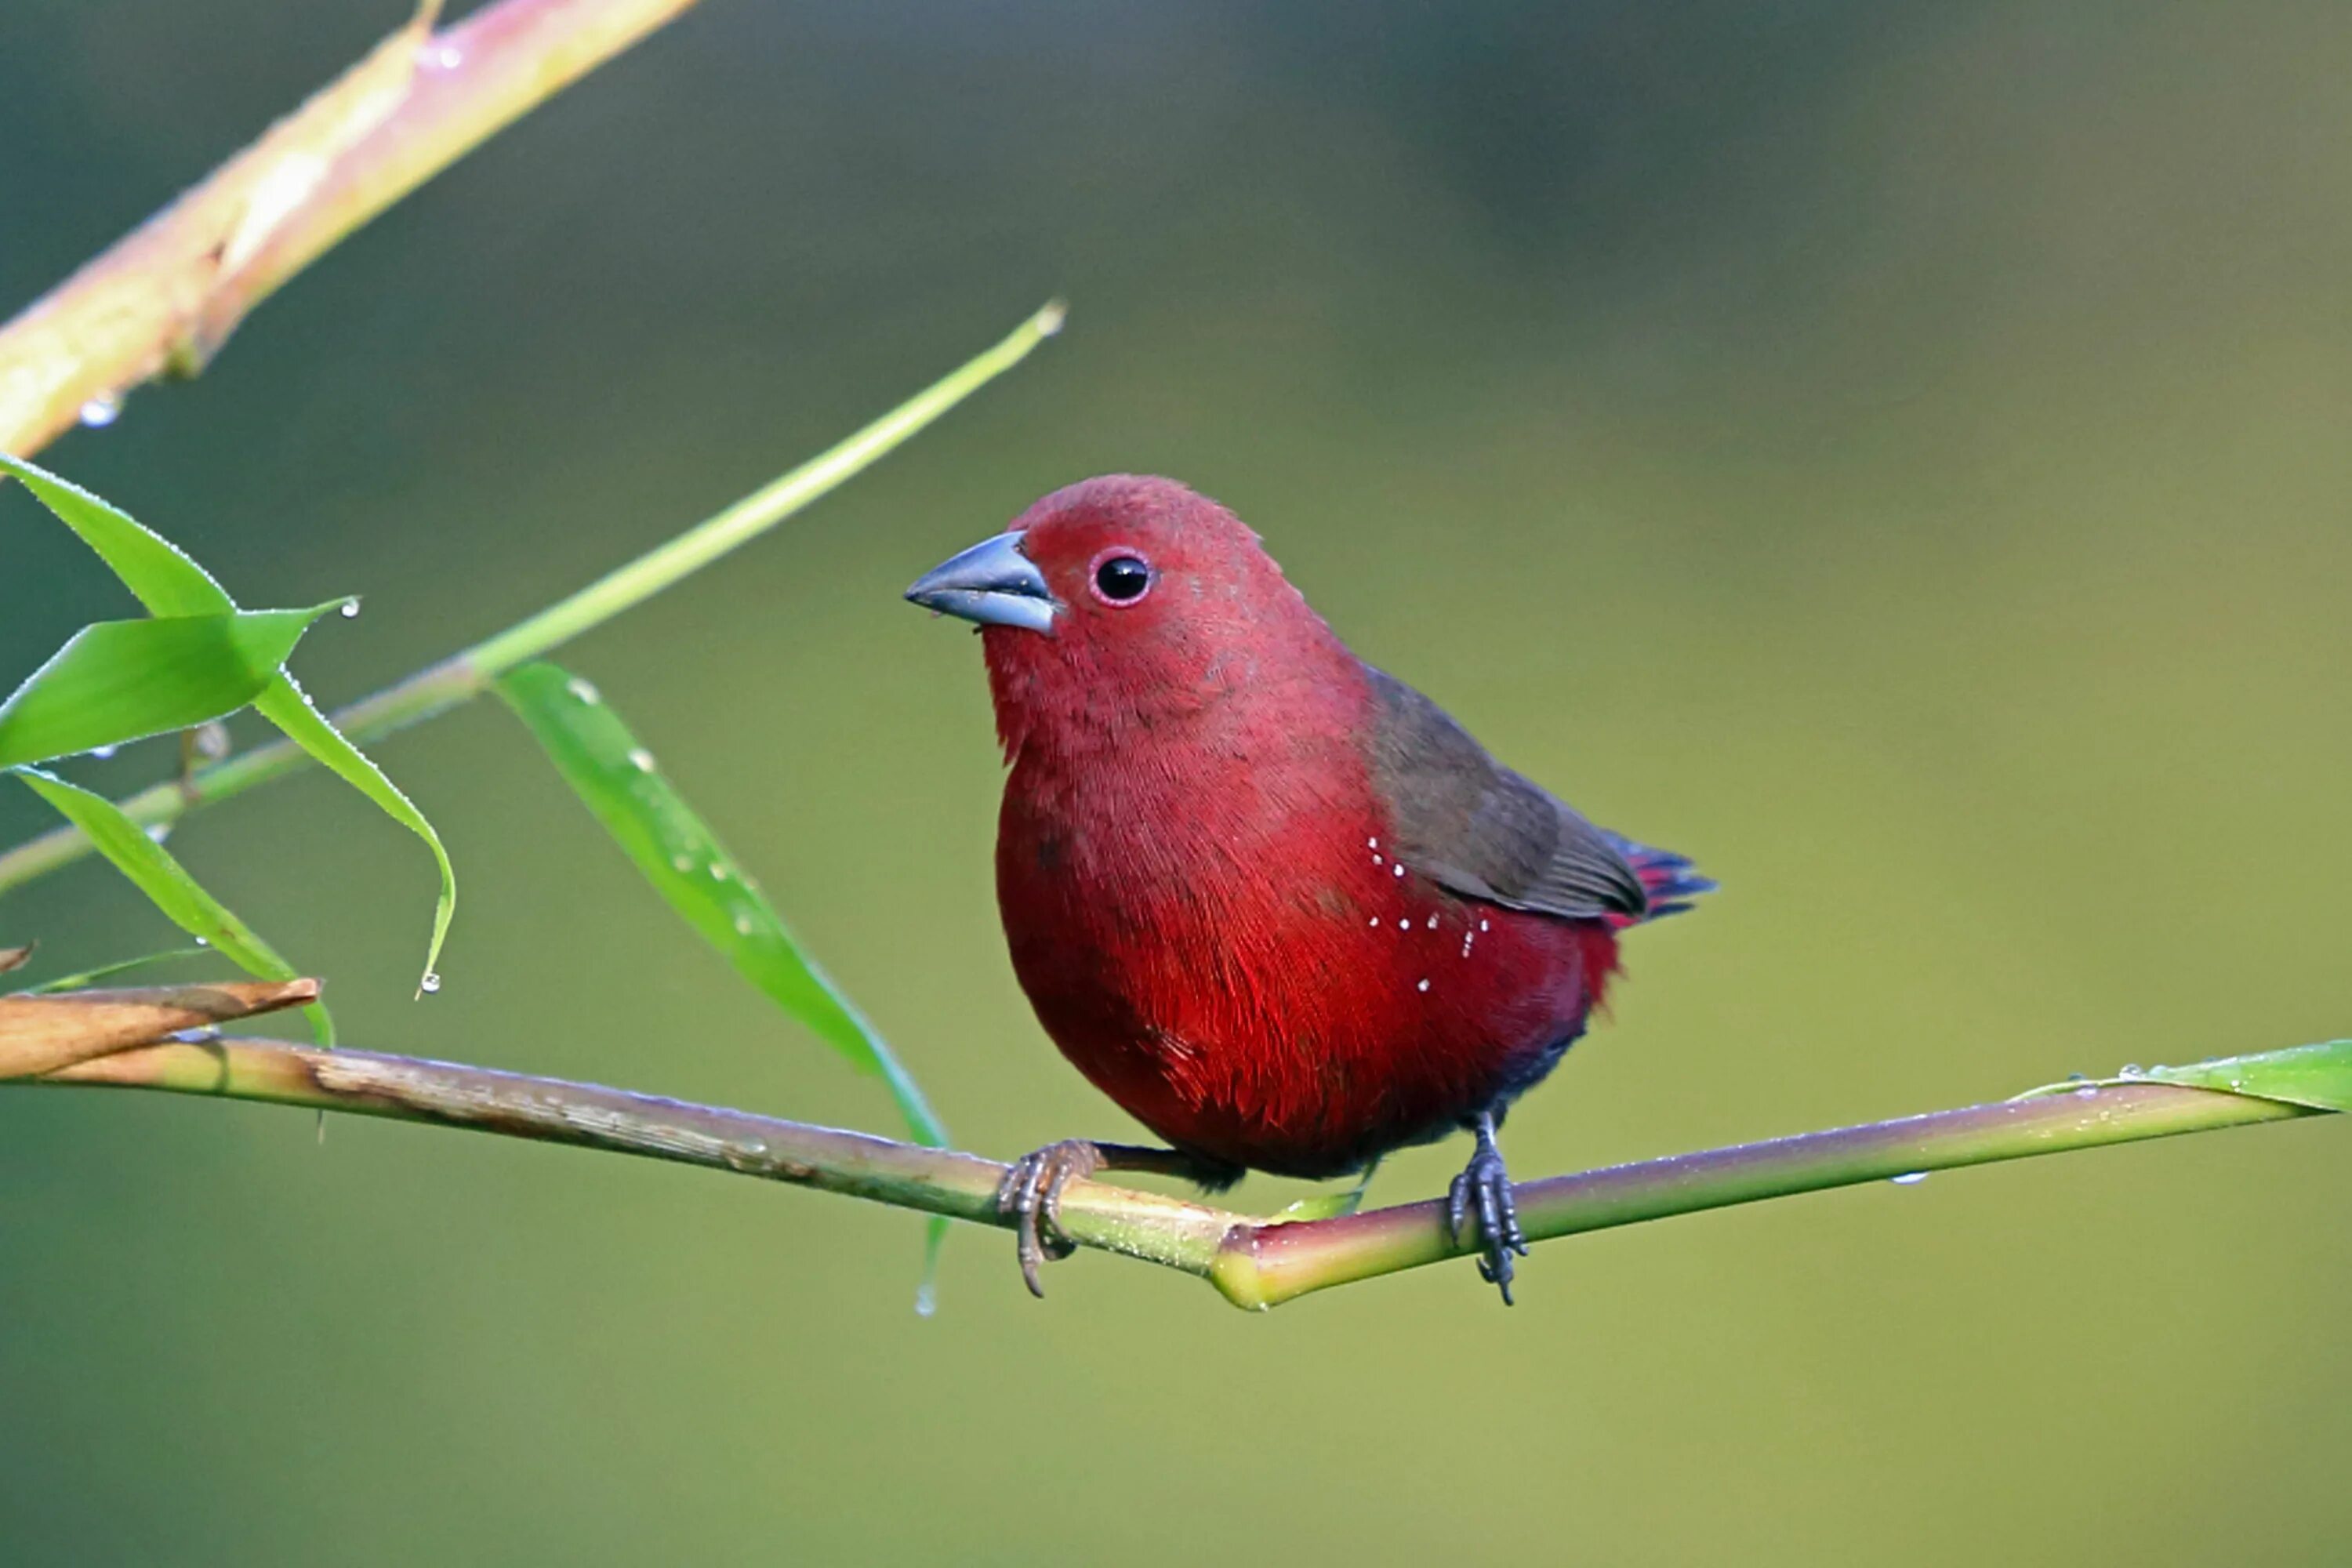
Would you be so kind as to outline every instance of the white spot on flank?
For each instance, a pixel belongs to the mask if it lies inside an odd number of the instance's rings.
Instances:
[[[1375,916],[1370,919],[1369,923],[1371,928],[1378,928],[1381,922],[1380,917]]]
[[[1436,915],[1433,913],[1426,919],[1426,929],[1434,930],[1439,922]]]
[[[1401,879],[1405,873],[1405,868],[1400,862],[1392,867],[1393,875]]]
[[[1377,849],[1379,846],[1379,841],[1377,837],[1368,837],[1368,847]]]
[[[1430,988],[1430,982],[1426,977],[1417,983],[1417,991],[1426,993]]]
[[[1410,931],[1411,922],[1409,919],[1401,918],[1397,922],[1400,931]]]
[[[1383,859],[1381,856],[1375,852],[1371,858],[1373,864],[1377,866],[1383,863]]]
[[[1477,930],[1481,932],[1486,932],[1489,928],[1488,922],[1486,919],[1481,919],[1478,924]]]

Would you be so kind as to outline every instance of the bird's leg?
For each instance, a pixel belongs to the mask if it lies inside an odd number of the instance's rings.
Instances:
[[[1228,1184],[1241,1173],[1179,1151],[1073,1139],[1048,1145],[1015,1161],[995,1193],[997,1212],[1016,1217],[1016,1252],[1024,1282],[1033,1295],[1044,1298],[1039,1270],[1044,1260],[1066,1258],[1076,1248],[1060,1231],[1059,1205],[1067,1184],[1108,1169],[1181,1175],[1208,1185]]]
[[[1482,1112],[1467,1124],[1475,1135],[1476,1147],[1466,1168],[1451,1184],[1447,1204],[1448,1233],[1458,1246],[1464,1238],[1465,1221],[1475,1217],[1475,1235],[1483,1252],[1477,1263],[1481,1278],[1496,1285],[1507,1306],[1512,1304],[1513,1255],[1527,1256],[1528,1247],[1517,1216],[1511,1183],[1496,1140],[1496,1118],[1491,1110]]]

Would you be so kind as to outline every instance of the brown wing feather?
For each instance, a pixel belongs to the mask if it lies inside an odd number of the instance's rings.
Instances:
[[[1541,787],[1498,763],[1442,709],[1418,691],[1377,669],[1366,667],[1377,703],[1369,751],[1373,782],[1389,806],[1395,855],[1411,868],[1464,896],[1569,919],[1599,919],[1614,913],[1639,919],[1648,909],[1644,887],[1607,835]]]

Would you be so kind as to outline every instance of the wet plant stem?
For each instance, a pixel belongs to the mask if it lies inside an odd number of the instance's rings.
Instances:
[[[352,1051],[324,1052],[264,1039],[147,1046],[79,1063],[30,1082],[138,1088],[339,1110],[646,1155],[803,1185],[974,1223],[1003,1226],[992,1195],[1007,1167],[979,1156],[618,1089],[414,1058]],[[2161,1083],[2107,1084],[1525,1182],[1517,1188],[1519,1216],[1528,1239],[1537,1241],[1771,1198],[1974,1164],[2325,1113],[2282,1101]],[[1065,1195],[1062,1226],[1073,1241],[1204,1277],[1234,1305],[1261,1310],[1310,1292],[1456,1258],[1469,1249],[1449,1236],[1435,1200],[1330,1219],[1284,1223],[1093,1182],[1076,1182]]]

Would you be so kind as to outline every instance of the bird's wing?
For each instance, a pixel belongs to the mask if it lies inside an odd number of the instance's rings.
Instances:
[[[1386,673],[1366,667],[1376,701],[1369,752],[1373,782],[1388,808],[1396,858],[1459,895],[1569,919],[1643,918],[1649,905],[1644,886],[1612,838],[1542,788],[1496,761],[1434,702]]]

